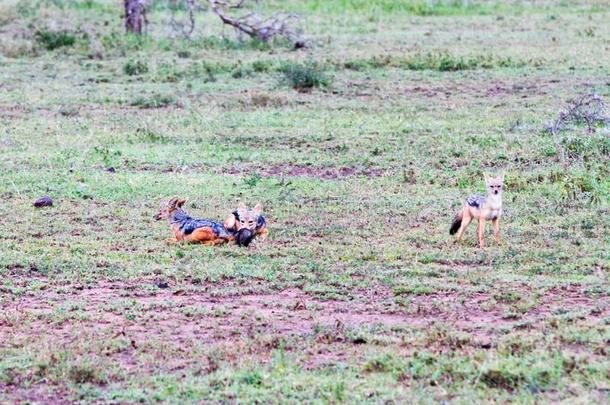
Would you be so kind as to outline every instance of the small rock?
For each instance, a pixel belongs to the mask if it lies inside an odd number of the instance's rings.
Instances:
[[[38,208],[43,207],[51,206],[54,204],[53,203],[52,199],[48,196],[43,196],[35,201],[33,205]]]
[[[116,173],[116,169],[113,167],[109,167],[104,170],[107,172],[112,173]]]

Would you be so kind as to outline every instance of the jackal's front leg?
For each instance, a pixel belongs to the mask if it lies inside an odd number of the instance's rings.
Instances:
[[[494,230],[494,238],[497,244],[501,244],[500,234],[499,219],[500,218],[497,218],[492,221],[493,222]]]
[[[481,218],[480,217],[477,230],[478,234],[479,246],[480,248],[484,248],[484,237],[485,223],[485,219]]]
[[[266,227],[258,231],[256,237],[262,241],[266,240],[267,237],[269,232],[267,228]]]

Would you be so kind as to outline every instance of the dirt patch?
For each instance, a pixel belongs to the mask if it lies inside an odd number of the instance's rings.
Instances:
[[[299,165],[282,164],[271,166],[258,166],[241,168],[233,167],[227,170],[224,174],[235,175],[250,175],[257,174],[262,177],[305,177],[329,180],[351,177],[379,177],[389,175],[388,170],[379,168],[333,167],[318,167]]]
[[[453,292],[400,296],[406,304],[397,305],[393,290],[381,286],[353,292],[346,300],[322,300],[297,288],[274,292],[261,286],[257,293],[245,292],[231,281],[202,284],[159,285],[158,280],[141,280],[128,283],[105,282],[94,285],[65,284],[28,295],[18,295],[0,301],[0,349],[27,347],[38,353],[41,347],[73,350],[77,356],[103,355],[105,360],[120,368],[126,376],[163,370],[198,369],[209,373],[217,367],[213,352],[228,362],[240,362],[249,359],[263,363],[269,361],[274,350],[280,348],[299,353],[299,361],[306,369],[330,366],[364,357],[380,335],[384,345],[391,345],[398,354],[406,355],[424,345],[427,350],[443,351],[461,349],[466,346],[491,349],[508,330],[545,328],[545,320],[555,316],[557,308],[569,308],[570,312],[584,311],[588,323],[600,322],[610,315],[610,297],[588,297],[581,286],[553,289],[538,297],[537,305],[516,317],[506,317],[506,306],[494,302],[489,293]],[[18,376],[17,382],[5,388],[17,398],[46,399],[42,402],[60,401],[57,391],[24,391]],[[413,346],[405,344],[401,336],[416,331],[425,339]],[[460,333],[468,334],[467,343],[455,338]],[[24,278],[16,283],[24,287],[33,279]],[[5,291],[4,297],[11,297],[12,291]]]
[[[216,343],[271,333],[289,337],[310,338],[316,329],[340,324],[352,328],[378,324],[387,327],[425,327],[439,322],[452,325],[456,329],[476,335],[487,336],[497,333],[499,328],[512,327],[518,322],[536,322],[554,314],[558,308],[567,308],[571,311],[585,310],[591,312],[590,318],[600,318],[610,315],[610,297],[587,297],[580,288],[552,289],[538,299],[538,304],[516,317],[506,317],[506,306],[497,303],[490,308],[486,303],[492,298],[486,293],[463,294],[452,292],[407,296],[407,307],[397,305],[390,289],[360,291],[348,301],[320,300],[298,289],[289,289],[273,293],[217,295],[219,285],[149,288],[154,282],[145,286],[135,284],[125,285],[103,284],[93,287],[62,288],[62,292],[47,292],[34,296],[24,296],[0,303],[4,318],[0,318],[0,342],[4,342],[16,335],[48,333],[67,338],[77,329],[94,330],[102,328],[125,332],[136,341],[148,340],[152,335],[165,339],[195,339],[200,342]],[[75,313],[78,322],[69,321],[69,312]],[[64,315],[55,317],[59,307]],[[152,317],[155,323],[148,323]]]

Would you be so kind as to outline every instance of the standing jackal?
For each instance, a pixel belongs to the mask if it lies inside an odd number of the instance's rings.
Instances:
[[[465,229],[473,219],[478,219],[478,225],[477,230],[479,243],[479,247],[484,248],[484,237],[485,221],[490,220],[494,226],[494,239],[499,245],[500,241],[499,219],[502,215],[502,194],[504,178],[504,173],[495,178],[485,175],[485,181],[487,189],[487,196],[473,195],[467,198],[466,202],[459,213],[455,217],[450,229],[451,236],[457,232],[456,243],[459,242]]]

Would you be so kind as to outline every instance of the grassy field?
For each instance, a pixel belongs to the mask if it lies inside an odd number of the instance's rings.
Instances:
[[[608,403],[610,399],[610,129],[601,125],[592,133],[577,123],[553,135],[543,130],[575,97],[596,92],[610,102],[610,9],[606,1],[461,1],[353,0],[266,1],[255,7],[261,14],[285,10],[299,13],[311,47],[295,51],[281,41],[270,44],[239,38],[210,12],[200,12],[192,41],[172,37],[166,3],[155,1],[149,13],[149,34],[142,39],[123,34],[120,2],[108,0],[4,0],[0,5],[0,398],[1,403],[440,403]],[[151,220],[161,202],[175,196],[185,197],[190,214],[221,220],[241,202],[263,204],[271,236],[246,248],[164,244],[170,233],[166,223]],[[484,192],[483,173],[506,173],[501,245],[478,249],[473,224],[457,247],[447,229],[467,195]],[[54,207],[35,209],[31,203],[43,194],[53,197]],[[314,85],[312,89],[296,89],[304,78]]]

